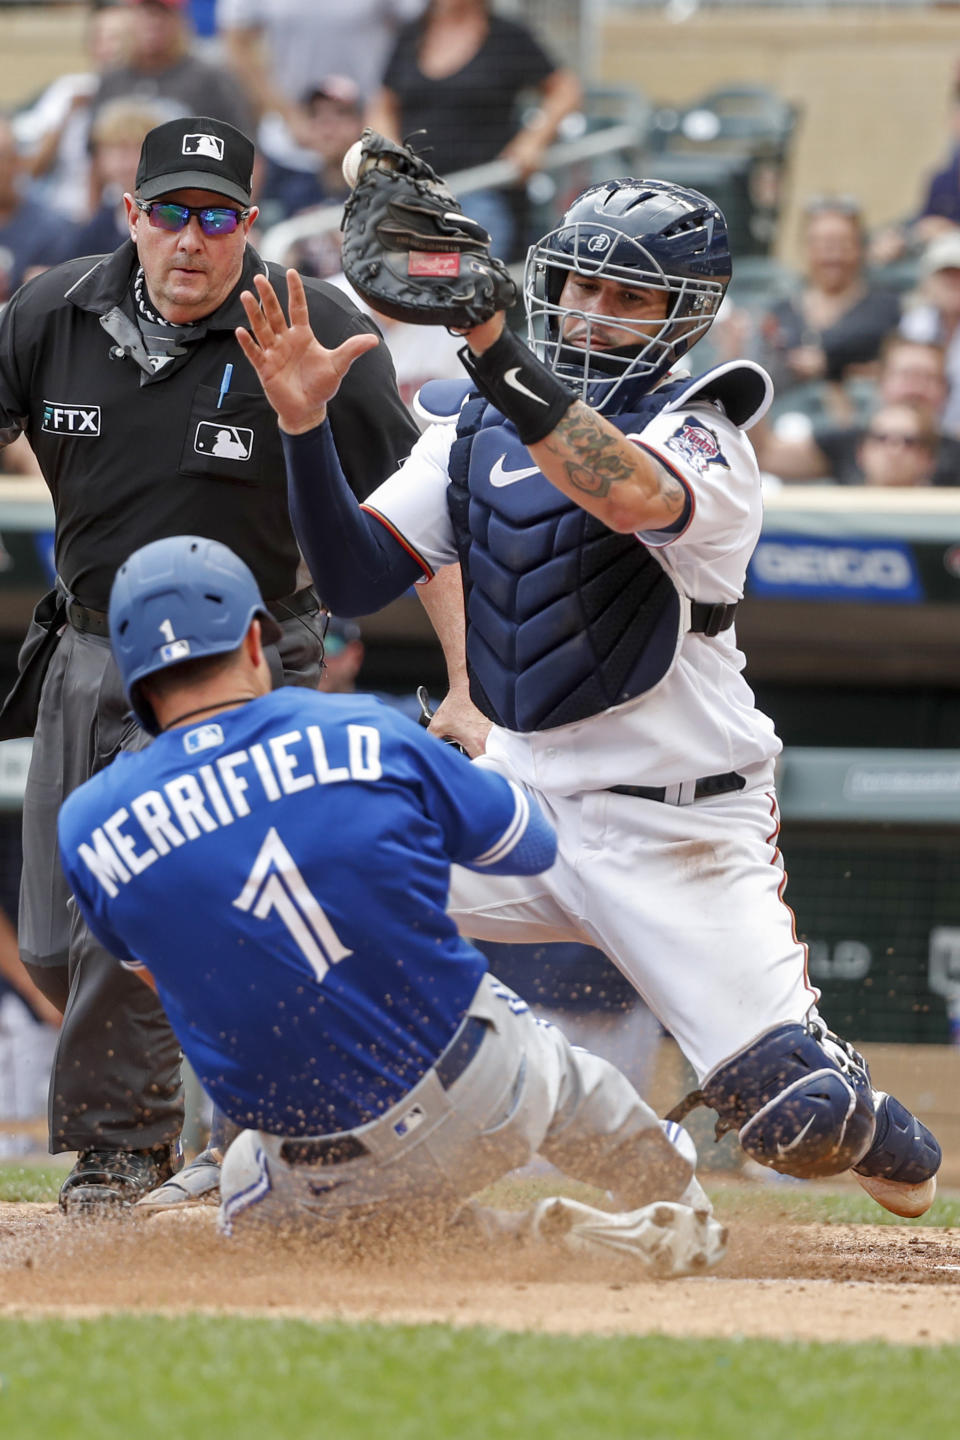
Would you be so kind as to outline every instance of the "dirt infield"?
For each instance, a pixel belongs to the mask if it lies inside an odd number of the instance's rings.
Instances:
[[[711,1277],[665,1282],[652,1281],[616,1257],[601,1263],[557,1252],[511,1246],[492,1250],[442,1244],[395,1247],[388,1252],[345,1255],[326,1245],[279,1241],[263,1248],[222,1240],[215,1232],[215,1211],[206,1208],[176,1215],[94,1224],[64,1221],[52,1204],[0,1204],[0,1316],[75,1316],[121,1310],[218,1312],[411,1323],[435,1322],[549,1332],[733,1336],[832,1341],[882,1340],[910,1344],[960,1343],[960,1231],[890,1227],[734,1222],[727,1259]]]

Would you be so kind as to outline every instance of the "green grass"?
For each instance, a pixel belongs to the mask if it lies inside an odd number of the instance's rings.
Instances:
[[[663,1338],[544,1337],[479,1330],[202,1318],[125,1317],[91,1322],[0,1322],[0,1435],[58,1440],[315,1440],[600,1440],[828,1440],[903,1440],[903,1436],[954,1434],[960,1385],[960,1348],[903,1349],[879,1345],[815,1346],[753,1341],[688,1342]]]
[[[59,1189],[67,1172],[63,1167],[16,1164],[8,1162],[0,1164],[0,1202],[53,1201],[57,1199]]]

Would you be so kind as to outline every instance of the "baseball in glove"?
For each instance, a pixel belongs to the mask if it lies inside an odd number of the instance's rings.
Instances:
[[[516,287],[503,263],[489,253],[490,237],[484,228],[464,214],[458,201],[429,165],[408,147],[399,145],[368,128],[343,159],[344,176],[353,189],[344,206],[342,263],[344,272],[354,289],[374,310],[406,323],[443,325],[452,330],[466,330],[491,318],[498,310],[510,308],[516,298]]]

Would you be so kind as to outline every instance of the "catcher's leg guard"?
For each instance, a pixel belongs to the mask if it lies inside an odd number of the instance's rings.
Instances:
[[[876,1134],[869,1150],[853,1168],[858,1180],[872,1197],[893,1213],[911,1218],[923,1214],[933,1202],[936,1192],[936,1174],[941,1164],[941,1149],[936,1139],[926,1126],[892,1096],[877,1090],[874,1094],[876,1114]]]
[[[805,1179],[842,1173],[864,1158],[874,1140],[876,1122],[871,1083],[866,1063],[853,1048],[830,1033],[819,1020],[805,1024],[786,1024],[764,1034],[750,1046],[717,1069],[703,1085],[703,1099],[719,1113],[719,1131],[737,1128],[741,1145],[750,1158],[781,1173]]]

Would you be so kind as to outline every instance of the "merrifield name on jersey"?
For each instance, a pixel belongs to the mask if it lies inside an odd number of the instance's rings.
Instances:
[[[160,789],[147,790],[109,816],[78,848],[79,857],[110,897],[156,861],[186,843],[250,815],[252,809],[245,795],[252,783],[270,803],[308,788],[351,780],[376,781],[382,777],[380,732],[373,726],[348,723],[346,764],[331,765],[320,726],[308,725],[304,732],[293,730],[220,757],[165,782]],[[183,748],[190,754],[192,729],[183,733]]]

